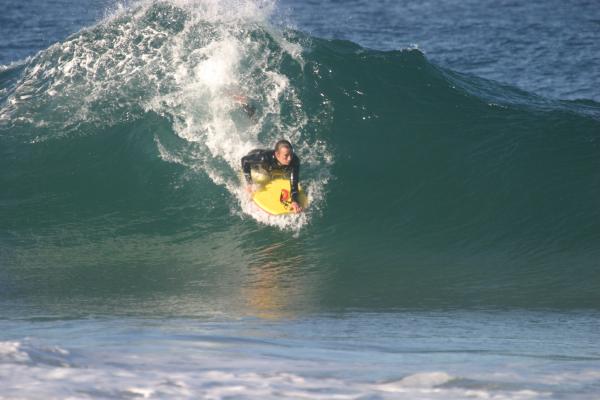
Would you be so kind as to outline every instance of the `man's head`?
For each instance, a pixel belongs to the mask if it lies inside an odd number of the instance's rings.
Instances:
[[[286,140],[279,140],[275,146],[275,156],[278,162],[282,165],[288,165],[291,163],[293,156],[293,151],[292,146],[290,142]]]

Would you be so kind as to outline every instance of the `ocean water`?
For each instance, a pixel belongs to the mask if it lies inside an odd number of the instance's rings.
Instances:
[[[63,1],[0,4],[0,204],[0,399],[82,398],[565,399],[597,399],[600,392],[600,85],[600,8],[587,1],[480,2],[248,1],[179,0],[122,2]],[[239,160],[250,148],[271,146],[281,136],[290,139],[302,161],[301,180],[312,202],[301,215],[270,217],[255,208],[239,185]],[[240,97],[257,109],[251,117],[244,112]]]

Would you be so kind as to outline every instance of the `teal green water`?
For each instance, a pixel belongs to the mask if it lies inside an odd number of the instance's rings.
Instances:
[[[280,32],[260,22],[212,20],[171,5],[160,3],[127,10],[80,32],[23,62],[0,69],[0,306],[10,314],[32,309],[67,315],[108,314],[194,315],[211,311],[289,314],[346,309],[373,310],[451,308],[516,308],[597,309],[600,302],[600,105],[591,101],[555,101],[434,65],[419,50],[373,51],[348,42],[313,38],[296,31]],[[291,138],[303,162],[301,178],[314,202],[303,217],[272,221],[252,210],[237,188],[238,158],[254,146],[268,147],[281,136]],[[249,120],[233,97],[243,93],[257,109],[257,117]]]

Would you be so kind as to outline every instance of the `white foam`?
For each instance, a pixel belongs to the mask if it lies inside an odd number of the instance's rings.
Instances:
[[[407,376],[398,381],[379,385],[380,390],[392,392],[405,391],[406,388],[430,388],[444,384],[452,380],[453,377],[444,372],[428,372],[424,373],[419,373]]]
[[[543,381],[548,384],[564,384],[576,382],[578,383],[595,382],[600,382],[600,370],[589,369],[584,371],[572,372],[568,372],[551,374],[543,377]]]
[[[531,390],[509,391],[496,391],[455,388],[443,388],[402,385],[392,391],[382,389],[382,385],[348,379],[308,377],[288,372],[247,372],[237,368],[204,370],[185,366],[173,368],[168,359],[162,360],[164,365],[143,355],[132,364],[112,353],[113,365],[89,364],[84,368],[52,368],[30,367],[24,365],[0,366],[0,378],[4,382],[1,396],[27,398],[41,397],[48,398],[67,398],[73,393],[88,394],[94,397],[117,396],[147,398],[190,398],[223,399],[235,396],[251,399],[274,399],[287,398],[310,399],[355,399],[363,397],[375,397],[383,399],[469,399],[520,400],[544,397],[548,394]],[[257,371],[262,368],[257,364]]]
[[[6,342],[0,342],[0,362],[10,362],[8,361],[17,362],[26,362],[30,361],[29,355],[24,351],[23,352],[21,343],[17,342],[8,341]]]
[[[144,398],[149,398],[156,392],[152,389],[138,387],[134,387],[132,388],[128,388],[126,391],[131,394],[135,396],[140,396]]]

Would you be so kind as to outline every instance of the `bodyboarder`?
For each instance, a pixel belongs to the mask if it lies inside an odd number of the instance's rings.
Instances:
[[[294,153],[291,143],[286,140],[279,140],[275,145],[274,150],[256,149],[251,151],[241,159],[242,170],[246,181],[248,193],[253,191],[253,183],[264,183],[271,179],[273,172],[289,175],[291,192],[291,206],[293,211],[297,213],[302,211],[302,207],[299,202],[299,191],[298,187],[300,160]]]

